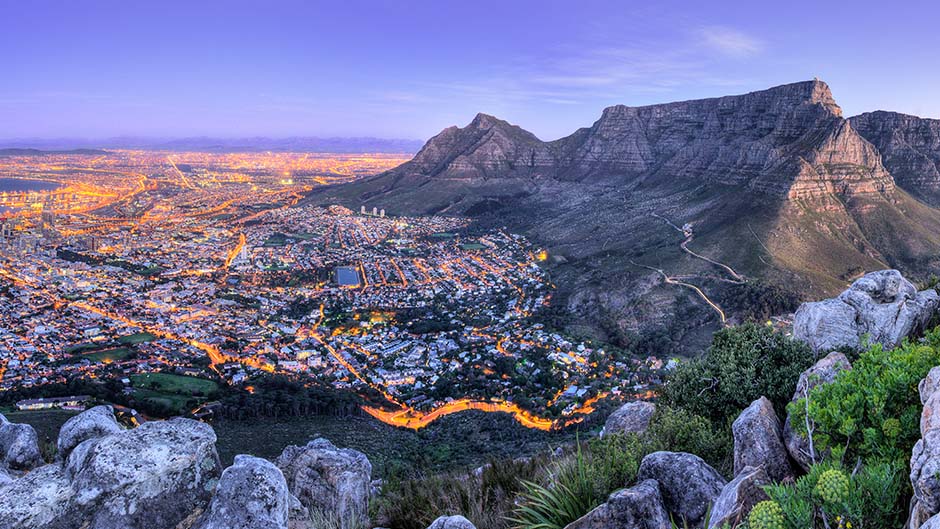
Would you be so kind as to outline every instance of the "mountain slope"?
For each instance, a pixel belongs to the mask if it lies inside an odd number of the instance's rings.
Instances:
[[[505,226],[524,232],[565,262],[554,266],[562,304],[589,327],[602,327],[609,335],[684,322],[686,329],[716,324],[718,315],[689,289],[662,281],[662,276],[680,277],[712,294],[721,305],[743,287],[701,256],[726,263],[750,278],[761,278],[806,295],[834,292],[860,271],[892,265],[913,273],[924,270],[940,252],[940,214],[899,189],[874,145],[865,140],[843,116],[826,83],[811,80],[743,95],[639,107],[614,106],[604,110],[598,122],[559,140],[544,143],[526,131],[490,116],[479,115],[465,128],[452,127],[431,139],[413,160],[376,177],[314,193],[309,200],[381,207],[395,214],[466,214],[484,226]],[[686,246],[700,256],[682,250],[683,235],[667,224],[692,224],[694,237]],[[744,314],[728,300],[729,314]]]

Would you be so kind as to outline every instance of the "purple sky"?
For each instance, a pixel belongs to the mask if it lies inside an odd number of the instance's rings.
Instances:
[[[145,136],[356,135],[423,139],[452,124],[464,125],[479,111],[495,114],[532,131],[544,139],[554,139],[595,121],[603,107],[618,103],[636,105],[738,93],[818,77],[828,82],[847,116],[880,108],[940,118],[940,27],[940,4],[933,2],[830,2],[791,0],[784,2],[638,2],[626,0],[320,1],[161,1],[0,0],[0,138],[137,135]]]

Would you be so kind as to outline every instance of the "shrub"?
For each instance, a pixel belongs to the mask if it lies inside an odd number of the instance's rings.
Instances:
[[[610,435],[602,438],[594,438],[589,441],[587,447],[587,453],[589,458],[591,478],[594,490],[594,498],[604,502],[610,493],[635,481],[641,460],[648,453],[653,451],[648,442],[636,435]]]
[[[784,529],[784,521],[783,512],[779,504],[773,501],[762,501],[755,505],[749,514],[748,521],[751,529]]]
[[[579,448],[575,459],[567,464],[561,465],[554,474],[552,482],[546,486],[530,481],[523,482],[524,489],[509,521],[519,528],[532,529],[562,529],[588,512],[599,503],[597,499],[593,474],[595,470],[588,462]]]
[[[779,507],[783,519],[779,529],[848,528],[863,529],[868,528],[877,529],[903,526],[906,510],[903,491],[905,468],[892,463],[881,463],[862,467],[852,476],[839,467],[826,464],[814,465],[807,474],[795,482],[767,486],[765,490],[773,503]],[[749,518],[750,529],[758,529],[754,522],[756,506]]]
[[[848,497],[850,484],[848,479],[843,472],[837,469],[831,469],[822,473],[816,485],[815,490],[816,494],[825,502],[833,504],[838,504],[846,501]]]
[[[918,384],[933,366],[940,364],[940,329],[934,329],[922,341],[915,343],[906,342],[894,350],[885,350],[879,345],[874,345],[860,355],[851,369],[840,373],[832,383],[817,386],[810,392],[808,410],[810,422],[813,428],[813,440],[817,453],[831,452],[833,458],[851,465],[859,458],[867,463],[894,461],[906,464],[911,448],[920,437],[919,422],[922,408],[917,389]],[[805,398],[788,406],[793,418],[791,423],[799,434],[807,435],[806,422],[807,408]]]
[[[662,450],[691,453],[699,456],[721,473],[727,475],[733,470],[733,438],[726,428],[715,427],[709,420],[683,409],[675,409],[660,404],[644,437],[647,453]]]
[[[672,407],[682,409],[709,419],[719,425],[726,425],[755,399],[765,396],[773,403],[778,414],[783,414],[800,374],[814,363],[815,357],[807,345],[789,338],[767,326],[747,324],[720,330],[714,336],[712,344],[701,358],[682,364],[668,376],[662,392],[663,402]]]

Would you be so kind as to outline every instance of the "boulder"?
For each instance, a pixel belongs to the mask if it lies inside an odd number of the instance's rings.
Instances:
[[[765,397],[760,397],[744,410],[732,424],[734,443],[734,476],[738,475],[747,467],[762,467],[772,481],[781,481],[792,476],[788,453],[783,440],[782,426],[774,410],[771,402]]]
[[[845,355],[839,352],[833,352],[818,361],[811,367],[802,373],[798,379],[797,384],[792,401],[803,397],[814,388],[820,385],[832,382],[840,372],[851,369],[851,364]]]
[[[832,352],[800,375],[792,400],[796,401],[804,397],[814,388],[820,385],[832,382],[841,371],[851,369],[851,364],[843,353]],[[808,470],[812,462],[808,438],[796,433],[791,424],[791,418],[789,414],[785,421],[783,431],[783,439],[790,457],[800,465],[804,470]]]
[[[25,424],[11,423],[0,413],[0,465],[13,470],[31,470],[43,464],[43,460],[38,443],[38,436],[32,426]]]
[[[639,468],[637,479],[641,481],[649,479],[657,481],[667,510],[677,517],[676,521],[683,520],[691,526],[701,526],[709,507],[714,504],[727,482],[719,473],[700,458],[692,454],[660,451],[652,453],[644,457]]]
[[[868,336],[871,343],[878,343],[887,348],[897,347],[904,338],[922,330],[937,312],[940,301],[940,296],[934,288],[920,292],[896,270],[884,270],[870,273],[857,280],[845,291],[836,298],[802,304],[795,314],[793,324],[793,337],[807,343],[816,351],[827,351],[843,347],[860,348],[863,335]]]
[[[9,475],[9,473],[2,467],[0,467],[0,488],[9,483],[11,484],[15,477]]]
[[[223,471],[214,495],[205,514],[194,524],[194,529],[287,529],[288,525],[290,497],[285,479],[281,471],[274,465],[266,460],[246,455],[237,455],[234,464]]]
[[[309,511],[324,511],[334,513],[342,519],[367,521],[369,500],[371,488],[371,465],[367,457],[360,452],[349,449],[339,449],[327,440],[319,438],[302,447],[288,446],[277,459],[276,463],[286,478],[289,489]]]
[[[642,433],[646,431],[656,408],[655,403],[644,401],[633,401],[625,404],[612,413],[607,419],[603,428],[600,433],[601,436],[613,434]]]
[[[452,516],[442,516],[437,518],[427,529],[476,529],[474,525],[469,520],[462,516],[458,515]]]
[[[135,429],[83,441],[72,450],[65,462],[43,466],[8,484],[0,498],[0,527],[7,529],[23,529],[41,527],[48,529],[155,529],[172,528],[208,503],[220,472],[218,457],[215,451],[215,434],[208,425],[187,419],[175,419],[170,421],[146,423]]]
[[[628,489],[622,489],[611,494],[606,503],[597,507],[584,516],[568,525],[565,529],[598,529],[619,528],[642,529],[670,529],[671,525],[669,515],[664,506],[658,483],[654,480],[647,479]]]
[[[215,449],[216,437],[212,428],[202,422],[186,419],[173,419],[168,421],[148,422],[134,429],[101,438],[84,441],[88,447],[83,463],[75,463],[73,484],[76,494],[71,503],[73,508],[85,514],[90,521],[92,529],[141,528],[150,529],[173,526],[197,509],[206,507],[222,469]]]
[[[58,459],[65,460],[71,451],[82,442],[89,439],[102,437],[121,432],[123,428],[117,423],[111,406],[104,405],[94,407],[79,414],[67,420],[60,430],[57,442]]]
[[[772,484],[772,481],[762,467],[749,467],[741,470],[734,479],[723,488],[712,508],[708,529],[721,529],[727,525],[731,527],[735,527],[744,522],[751,509],[761,501],[769,499],[761,487]]]
[[[859,327],[855,319],[856,313],[855,309],[836,297],[820,301],[803,303],[798,309],[793,319],[793,337],[809,344],[814,351],[825,351],[837,349],[844,347],[858,347],[860,334]]]

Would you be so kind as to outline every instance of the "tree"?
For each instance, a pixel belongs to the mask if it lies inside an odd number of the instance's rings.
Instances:
[[[806,344],[791,339],[767,326],[747,324],[721,330],[714,335],[712,344],[701,358],[682,364],[668,376],[661,394],[666,404],[707,418],[720,425],[726,424],[757,398],[765,395],[773,404],[778,414],[783,415],[801,373],[813,364],[815,356]]]

